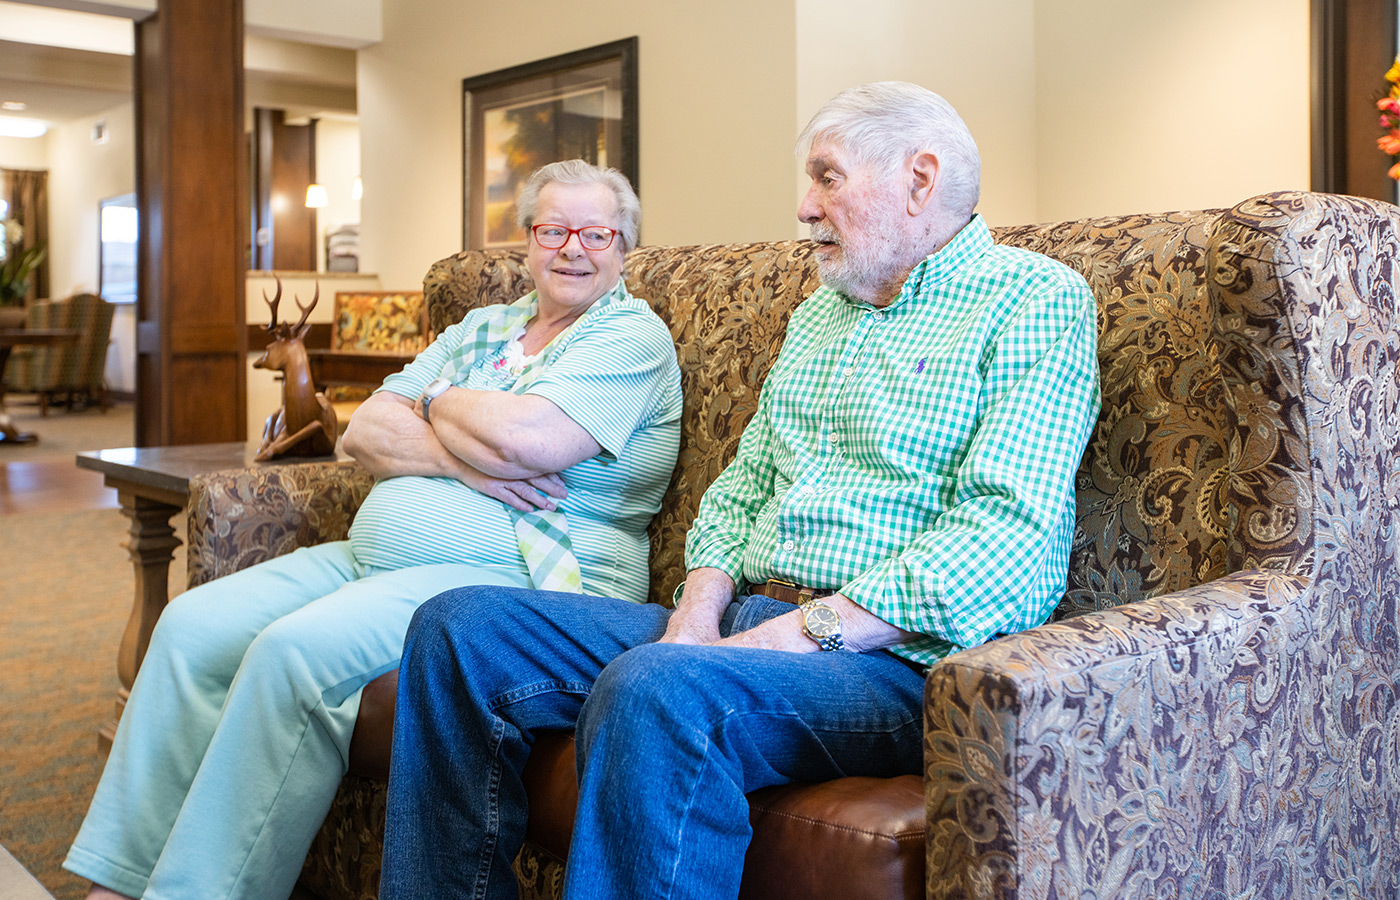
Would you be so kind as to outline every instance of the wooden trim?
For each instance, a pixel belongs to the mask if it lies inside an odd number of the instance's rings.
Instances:
[[[1311,164],[1311,190],[1334,193],[1343,180],[1344,150],[1342,119],[1344,77],[1337,68],[1344,49],[1340,42],[1342,28],[1340,20],[1342,8],[1338,0],[1311,0],[1310,19],[1311,60],[1310,85],[1311,132],[1310,160]]]
[[[160,0],[156,14],[136,25],[135,69],[137,128],[138,207],[142,225],[138,239],[137,378],[136,444],[141,447],[243,440],[246,434],[245,241],[249,229],[243,84],[243,0]]]
[[[275,220],[272,209],[273,110],[259,107],[254,110],[254,128],[251,147],[252,157],[251,171],[254,184],[251,265],[252,269],[272,269],[273,243]]]
[[[1311,0],[1311,189],[1395,202],[1395,185],[1387,175],[1391,161],[1375,147],[1380,133],[1375,103],[1388,89],[1382,77],[1396,57],[1397,10],[1395,0]]]

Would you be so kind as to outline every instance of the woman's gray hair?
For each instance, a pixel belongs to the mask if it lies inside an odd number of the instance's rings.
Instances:
[[[528,230],[534,223],[538,208],[540,191],[550,183],[574,185],[603,184],[614,193],[618,211],[618,230],[624,254],[635,248],[638,242],[640,219],[640,203],[627,178],[616,169],[598,167],[579,158],[548,164],[536,170],[527,181],[517,200],[517,221],[520,227]]]
[[[862,164],[880,174],[889,175],[919,152],[932,151],[941,163],[943,206],[953,214],[970,216],[980,197],[980,155],[969,129],[951,105],[939,95],[913,83],[889,81],[856,86],[837,95],[818,111],[798,138],[797,153],[805,159],[814,143],[824,140],[835,143]]]

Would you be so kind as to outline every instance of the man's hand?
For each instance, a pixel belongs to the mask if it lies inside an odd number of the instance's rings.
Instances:
[[[662,643],[710,644],[719,641],[719,623],[725,609],[734,598],[735,585],[732,579],[721,570],[712,568],[698,568],[688,572],[683,593],[669,620],[665,634],[658,641]]]
[[[847,649],[857,652],[882,648],[913,639],[918,635],[897,628],[840,594],[832,594],[819,600],[834,609],[840,618],[843,643]],[[815,652],[820,650],[819,645],[802,631],[802,615],[799,608],[768,620],[750,629],[713,642],[717,646],[743,647],[780,650],[792,652]]]
[[[713,646],[779,650],[791,652],[815,652],[821,648],[801,631],[801,611],[795,608],[792,612],[767,620],[752,628],[711,642]]]

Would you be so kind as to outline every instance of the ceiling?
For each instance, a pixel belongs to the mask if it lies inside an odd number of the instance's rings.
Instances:
[[[23,111],[3,110],[0,115],[40,119],[52,126],[90,117],[131,100],[132,62],[131,55],[0,40],[0,102],[17,101],[27,104]],[[356,112],[354,51],[248,37],[245,48],[245,99],[248,106],[266,106],[286,110],[289,117],[326,115],[352,118]]]
[[[0,101],[19,101],[27,104],[24,111],[7,111],[3,114],[41,119],[53,125],[88,117],[127,101],[131,96],[132,65],[130,56],[6,41],[0,41]]]

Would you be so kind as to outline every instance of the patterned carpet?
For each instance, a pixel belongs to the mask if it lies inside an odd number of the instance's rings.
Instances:
[[[0,517],[0,556],[6,567],[0,586],[0,842],[59,900],[83,897],[87,885],[59,867],[81,820],[97,780],[102,762],[96,751],[96,731],[112,711],[118,683],[115,671],[116,650],[132,605],[133,571],[123,546],[127,522],[115,509],[67,513],[36,513]],[[184,584],[183,558],[179,553],[171,572],[172,587]]]

